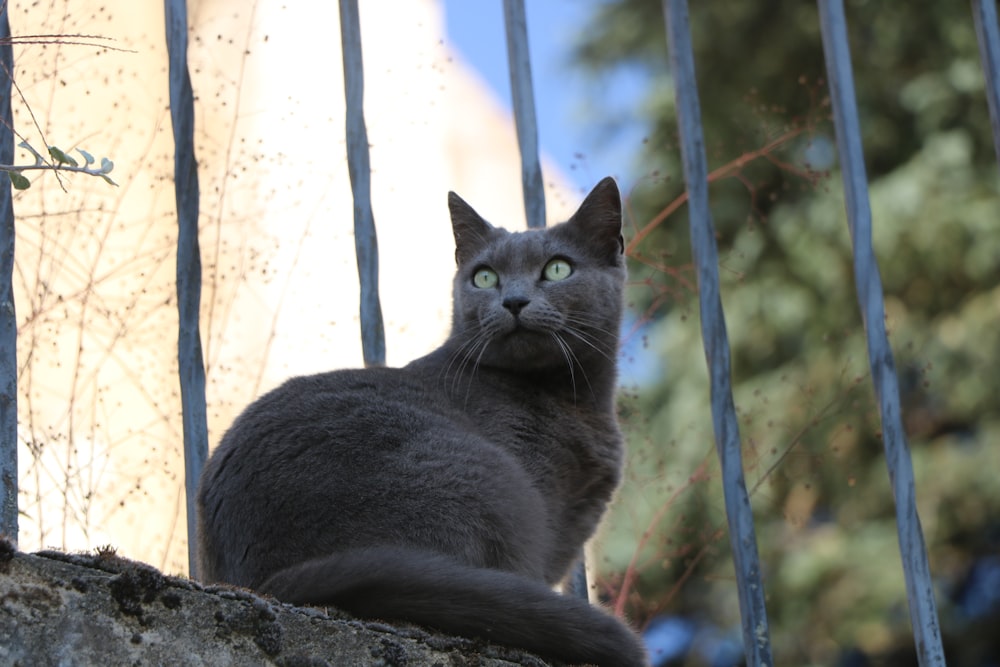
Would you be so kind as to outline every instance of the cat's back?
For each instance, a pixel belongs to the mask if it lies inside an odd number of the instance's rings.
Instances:
[[[493,538],[485,532],[515,530],[514,507],[506,508],[511,493],[526,505],[515,512],[519,514],[542,502],[512,455],[481,434],[472,420],[449,400],[434,378],[407,368],[338,371],[294,378],[255,401],[237,418],[206,464],[198,494],[203,578],[253,587],[266,575],[295,562],[357,545],[376,543],[396,534],[424,548],[452,549],[472,561],[484,558],[480,553],[463,553],[470,548],[479,550]],[[468,527],[445,537],[441,528],[453,516],[468,516]],[[481,525],[485,535],[470,535]]]
[[[362,472],[372,472],[388,458],[398,460],[410,449],[432,449],[451,434],[461,434],[472,427],[463,414],[453,408],[424,376],[403,367],[341,370],[293,378],[256,400],[234,421],[206,466],[202,487],[206,490],[218,487],[221,494],[229,491],[226,486],[243,482],[290,488],[302,488],[302,480],[321,476],[327,483]],[[431,443],[426,436],[432,433],[438,435]]]
[[[423,376],[403,368],[371,368],[340,370],[293,378],[256,400],[238,417],[220,443],[221,450],[240,446],[245,456],[260,448],[262,456],[285,456],[287,452],[272,450],[276,442],[305,443],[318,438],[328,442],[334,441],[346,446],[363,438],[369,447],[375,444],[371,436],[380,435],[379,441],[391,446],[393,431],[399,431],[401,436],[415,424],[428,419],[449,421],[462,418],[460,414],[450,408],[434,385]]]

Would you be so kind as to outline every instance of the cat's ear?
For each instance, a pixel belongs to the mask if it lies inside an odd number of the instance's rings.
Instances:
[[[588,245],[604,253],[616,263],[620,262],[620,257],[624,252],[624,240],[622,234],[622,208],[620,192],[614,179],[609,176],[600,181],[587,196],[579,208],[566,224],[579,231],[586,240]]]
[[[480,216],[473,208],[454,192],[448,192],[448,203],[451,216],[456,248],[456,263],[461,266],[479,253],[492,237],[496,229]]]

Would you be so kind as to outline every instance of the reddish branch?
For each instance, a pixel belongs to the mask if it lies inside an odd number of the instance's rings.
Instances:
[[[800,126],[789,130],[770,141],[759,149],[747,152],[709,173],[708,178],[709,183],[732,176],[738,176],[741,170],[748,164],[760,158],[765,158],[773,162],[782,168],[796,174],[803,175],[801,171],[788,164],[775,160],[771,155],[775,150],[807,130],[807,126]],[[637,232],[626,247],[626,254],[632,256],[639,244],[657,227],[667,218],[687,202],[688,196],[686,191],[672,201],[651,220]]]

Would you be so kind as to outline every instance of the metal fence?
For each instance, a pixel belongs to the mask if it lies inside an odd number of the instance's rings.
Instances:
[[[885,329],[882,285],[871,239],[871,216],[842,0],[817,0],[853,251],[858,302],[864,321],[871,372],[880,411],[888,473],[895,500],[899,542],[919,665],[944,665],[944,655],[924,541],[916,508],[913,470],[901,420],[898,381]],[[717,249],[708,199],[708,177],[686,0],[662,1],[677,103],[679,131],[690,212],[692,247],[696,265],[704,347],[710,373],[712,416],[721,468],[742,619],[744,648],[749,666],[773,665],[761,572],[749,496],[745,485],[739,431],[731,389],[729,347],[720,296]],[[179,310],[178,355],[183,405],[189,536],[194,532],[193,491],[207,454],[204,375],[198,322],[201,276],[197,231],[198,188],[194,146],[193,96],[187,66],[187,16],[185,0],[165,0],[166,34],[169,55],[170,103],[175,143],[175,183],[179,226],[177,280]],[[362,111],[363,73],[357,0],[340,0],[340,9],[347,117],[346,131],[351,182],[354,196],[356,250],[361,289],[361,320],[364,360],[367,365],[384,364],[385,346],[378,292],[378,252],[371,209],[367,135]],[[14,234],[10,187],[0,188],[0,494],[0,532],[17,539],[17,436],[15,323],[12,284]],[[523,0],[503,0],[516,125],[521,154],[526,217],[531,228],[544,226],[545,211]],[[972,0],[972,13],[979,42],[997,154],[1000,160],[1000,47],[995,0]],[[14,151],[10,102],[12,62],[10,44],[5,42],[0,53],[0,163],[11,164]],[[0,5],[0,39],[10,38],[6,5]]]
[[[16,319],[13,288],[15,238],[12,185],[0,186],[0,533],[5,533],[16,540],[18,516],[17,503],[17,402]],[[14,164],[14,139],[11,103],[13,60],[7,2],[0,5],[0,67],[0,163]]]

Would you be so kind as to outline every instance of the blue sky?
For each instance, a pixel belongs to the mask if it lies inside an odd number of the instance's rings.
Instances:
[[[594,95],[595,86],[569,62],[575,38],[598,3],[593,0],[527,0],[528,35],[540,142],[543,150],[580,190],[588,189],[604,176],[611,175],[627,181],[632,157],[641,145],[643,128],[636,118],[641,99],[642,77],[623,75],[610,82],[602,82],[602,94]],[[475,68],[495,91],[499,100],[510,109],[510,89],[503,18],[502,0],[444,0],[448,40],[470,65]],[[626,128],[611,139],[602,139],[596,123],[587,119],[609,112],[626,119]]]

